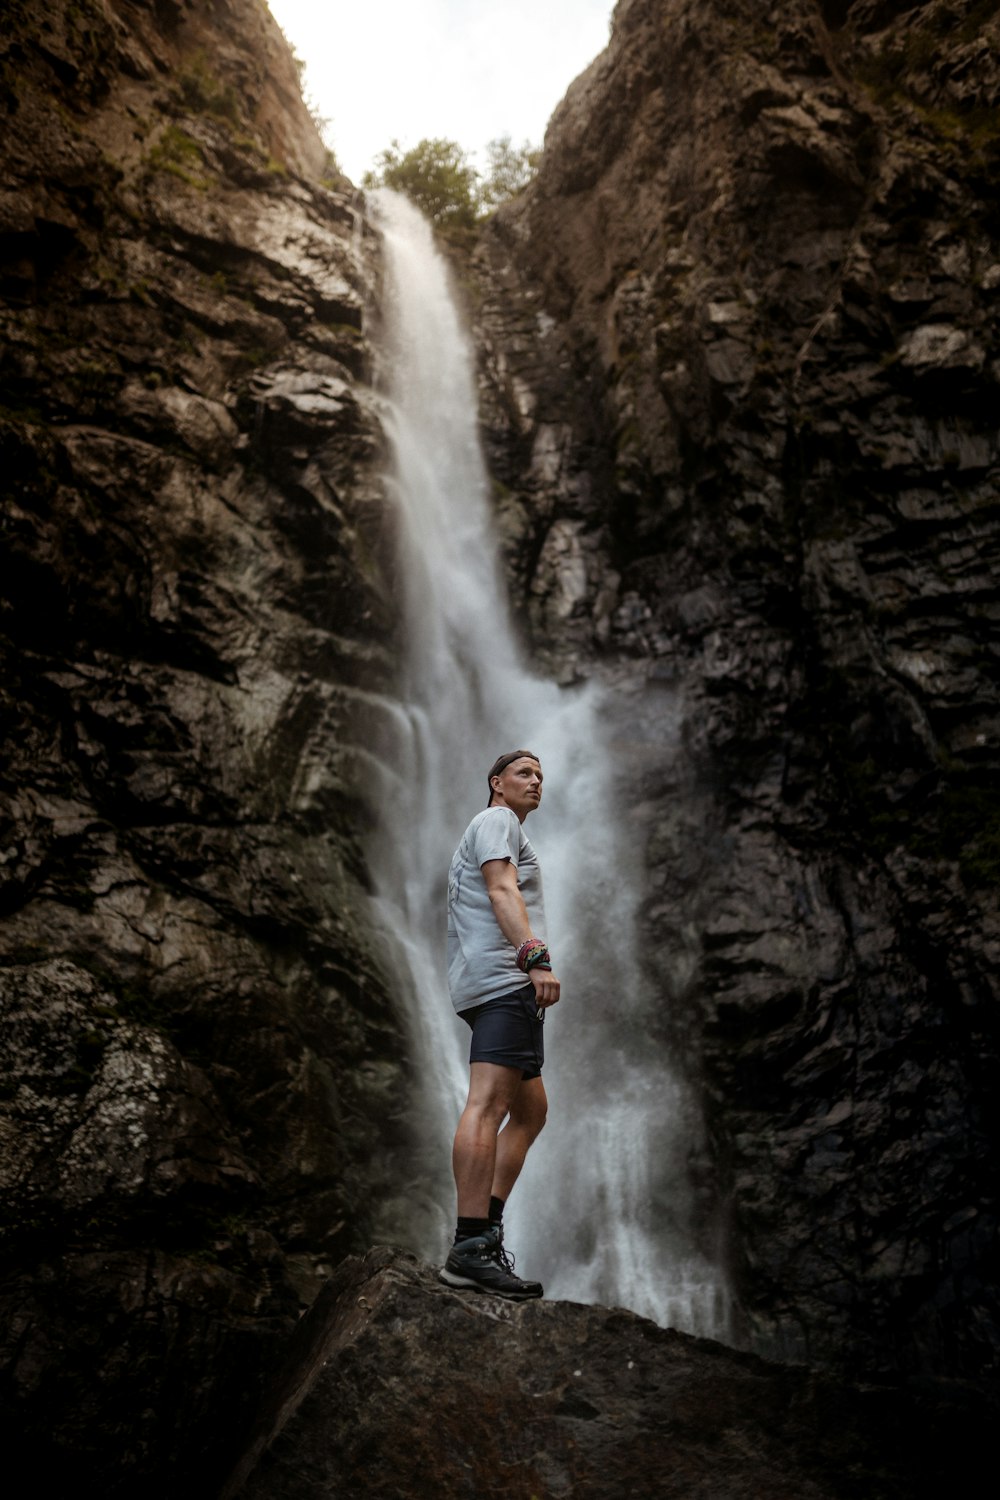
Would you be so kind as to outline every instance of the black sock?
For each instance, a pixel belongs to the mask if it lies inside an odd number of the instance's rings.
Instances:
[[[500,1199],[495,1196],[491,1196],[489,1208],[489,1221],[491,1225],[495,1226],[502,1223],[504,1207],[504,1200]]]
[[[486,1234],[491,1227],[489,1220],[484,1218],[466,1217],[458,1216],[454,1243],[469,1239]]]

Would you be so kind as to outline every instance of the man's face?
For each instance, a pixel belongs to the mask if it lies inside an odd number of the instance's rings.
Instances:
[[[521,757],[509,765],[493,779],[494,795],[494,805],[498,802],[511,808],[522,822],[529,812],[537,808],[541,798],[543,775],[539,763],[529,757]]]

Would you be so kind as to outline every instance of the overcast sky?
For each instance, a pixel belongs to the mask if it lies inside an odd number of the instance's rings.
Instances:
[[[457,140],[471,155],[481,151],[488,141],[509,134],[518,146],[525,139],[540,145],[548,119],[569,84],[607,44],[613,0],[269,0],[270,9],[306,66],[305,87],[319,113],[331,121],[326,135],[344,171],[357,183],[380,149],[397,137],[406,149],[427,136]]]

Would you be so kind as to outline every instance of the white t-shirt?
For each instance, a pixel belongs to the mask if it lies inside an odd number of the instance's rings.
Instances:
[[[541,874],[536,856],[514,811],[504,806],[493,806],[478,814],[469,825],[453,857],[449,871],[447,956],[449,985],[453,1005],[458,1012],[514,992],[529,982],[516,964],[516,949],[502,933],[490,902],[482,865],[493,859],[509,859],[516,871],[518,886],[527,908],[533,936],[545,938],[545,926]]]

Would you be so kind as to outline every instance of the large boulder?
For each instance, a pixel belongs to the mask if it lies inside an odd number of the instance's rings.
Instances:
[[[380,1500],[438,1495],[470,1500],[483,1496],[659,1500],[761,1500],[918,1500],[972,1480],[984,1452],[988,1407],[956,1391],[912,1396],[896,1388],[858,1388],[660,1328],[626,1311],[546,1301],[513,1305],[488,1296],[442,1288],[430,1268],[394,1251],[378,1250],[343,1264],[295,1333],[283,1369],[268,1392],[255,1432],[222,1495],[227,1500],[321,1500],[336,1493]]]

